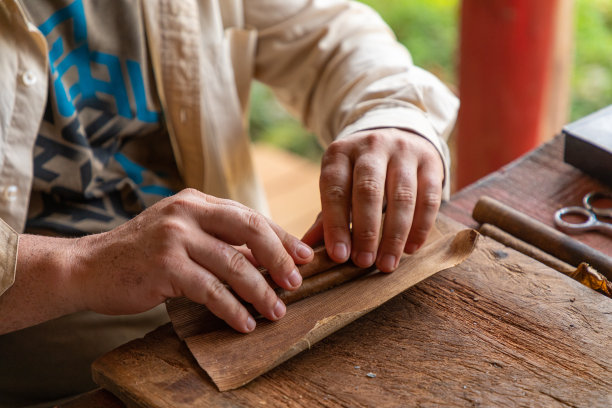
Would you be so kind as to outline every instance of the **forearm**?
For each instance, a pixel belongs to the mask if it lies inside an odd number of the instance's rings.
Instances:
[[[71,270],[70,263],[75,240],[22,234],[20,235],[15,282],[0,298],[0,334],[17,330],[43,322],[54,318],[81,310],[80,300],[71,280]]]
[[[281,101],[329,145],[339,135],[372,128],[391,127],[409,129],[429,139],[438,148],[453,126],[458,104],[456,98],[436,77],[414,66],[409,53],[394,37],[391,31],[375,12],[361,4],[346,1],[324,2],[262,0],[246,4],[247,24],[258,29],[258,48],[255,74],[259,80],[271,86]],[[260,9],[263,3],[282,11],[263,14]]]

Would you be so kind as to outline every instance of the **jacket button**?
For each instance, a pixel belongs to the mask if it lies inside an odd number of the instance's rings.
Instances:
[[[4,188],[1,196],[3,201],[6,202],[12,202],[16,201],[18,194],[18,187],[14,185],[11,185]]]
[[[25,86],[29,87],[33,85],[37,82],[37,76],[33,72],[29,70],[28,70],[23,73],[22,72],[21,78],[22,82]]]

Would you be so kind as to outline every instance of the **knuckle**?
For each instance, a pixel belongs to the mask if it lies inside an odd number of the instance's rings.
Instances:
[[[322,157],[322,162],[321,160],[322,167],[324,167],[342,160],[343,156],[346,156],[346,151],[345,142],[341,141],[335,141],[327,147]]]
[[[246,216],[247,218],[246,223],[248,228],[251,233],[256,234],[260,234],[268,225],[264,217],[260,214],[254,211],[248,211]]]
[[[405,204],[405,206],[414,206],[416,201],[416,196],[414,191],[412,188],[405,186],[398,186],[395,190],[391,195],[390,199],[396,203]]]
[[[334,223],[328,226],[327,227],[327,231],[334,236],[339,236],[348,232],[348,226],[349,225],[345,224]]]
[[[383,133],[379,131],[372,131],[365,136],[364,141],[363,141],[365,146],[369,149],[376,149],[382,146],[385,137]]]
[[[398,231],[396,232],[388,233],[384,238],[385,244],[390,247],[395,249],[403,247],[405,243],[407,236]]]
[[[271,265],[273,268],[277,268],[280,270],[286,267],[287,270],[291,270],[291,268],[288,268],[289,264],[290,257],[289,256],[284,250],[279,250],[281,251],[275,251],[274,254]]]
[[[437,158],[439,158],[439,154],[435,147],[429,141],[425,140],[423,141],[426,143],[421,144],[424,146],[422,150],[422,156],[425,160],[432,161]]]
[[[413,143],[411,143],[412,138],[401,137],[396,140],[394,147],[396,151],[405,152],[414,150]]]
[[[179,217],[183,216],[187,212],[193,207],[193,202],[189,199],[187,195],[183,194],[182,195],[173,197],[173,199],[168,202],[164,209],[164,214],[170,216]]]
[[[345,154],[346,146],[346,142],[343,140],[336,140],[329,145],[325,152],[324,156],[333,157],[339,155],[343,155]]]
[[[187,187],[180,191],[176,196],[179,197],[186,196],[186,197],[202,195],[203,194],[199,191],[193,188]]]
[[[220,302],[223,298],[226,290],[227,290],[225,286],[222,282],[217,279],[212,279],[206,284],[205,297],[205,304],[212,303],[216,303]]]
[[[228,276],[235,275],[244,275],[245,271],[248,266],[248,262],[244,255],[237,251],[235,251],[232,255],[231,254],[227,263],[227,268]]]
[[[354,231],[354,237],[358,240],[364,242],[370,242],[377,241],[378,239],[379,234],[378,230],[372,229],[361,229],[357,231]]]
[[[276,304],[277,300],[277,296],[273,289],[268,285],[266,285],[262,288],[260,298],[265,307],[271,310],[273,309]]]
[[[430,229],[429,227],[425,226],[418,226],[411,231],[411,235],[412,235],[414,241],[419,241],[417,242],[422,243],[426,238],[429,233]]]
[[[238,302],[232,302],[231,304],[226,306],[227,314],[226,320],[229,320],[239,322],[246,320],[247,316],[247,313],[242,305]]]
[[[346,189],[341,186],[335,185],[329,185],[322,190],[321,200],[326,203],[342,203],[346,201],[348,197],[348,193],[347,193]]]
[[[176,217],[166,217],[158,224],[161,231],[161,236],[172,236],[174,237],[186,235],[188,231],[188,226],[180,219]]]
[[[439,208],[441,201],[441,195],[437,192],[428,192],[426,193],[425,193],[422,199],[422,203],[426,210],[427,209],[435,209]]]
[[[362,179],[355,183],[355,191],[361,198],[370,199],[377,199],[383,195],[383,189],[381,184],[377,180],[371,179]]]

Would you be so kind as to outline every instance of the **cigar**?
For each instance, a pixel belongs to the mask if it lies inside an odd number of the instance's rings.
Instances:
[[[331,270],[320,272],[303,281],[302,285],[298,289],[291,291],[279,288],[276,292],[279,298],[287,305],[297,301],[332,288],[353,279],[371,272],[376,269],[375,267],[365,268],[361,268],[353,264],[350,261],[345,264]]]
[[[584,262],[580,263],[577,268],[519,239],[490,224],[485,223],[479,228],[479,232],[494,239],[504,245],[514,249],[566,275],[586,286],[609,297],[612,297],[612,284],[607,279],[591,266]]]
[[[480,223],[489,223],[534,246],[575,267],[583,262],[587,262],[608,279],[612,279],[612,258],[578,241],[555,229],[490,197],[485,196],[480,198],[473,210],[473,218]]]
[[[338,264],[329,257],[326,250],[325,246],[321,246],[314,249],[314,257],[312,261],[307,264],[297,266],[301,275],[304,279],[308,278],[312,276],[330,269]]]
[[[182,339],[193,335],[212,331],[226,327],[226,323],[211,312],[206,306],[194,302],[184,297],[166,299],[166,307],[172,321],[175,332]],[[291,291],[276,287],[277,296],[287,305],[339,285],[355,278],[372,272],[376,267],[364,268],[359,268],[350,261],[331,270],[329,269],[321,272],[318,270],[310,277],[304,279],[302,284],[298,289]],[[242,302],[250,314],[258,318],[259,314],[252,305]]]
[[[575,272],[576,268],[569,264],[547,253],[540,249],[521,240],[493,225],[485,223],[479,227],[479,232],[484,235],[494,239],[504,245],[514,249],[564,274],[568,275]]]

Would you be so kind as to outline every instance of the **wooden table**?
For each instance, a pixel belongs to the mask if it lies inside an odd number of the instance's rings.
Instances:
[[[161,327],[144,338],[131,342],[109,354],[96,367],[98,380],[131,407],[153,401],[156,406],[328,406],[533,406],[612,407],[612,301],[530,258],[489,239],[483,239],[475,253],[461,265],[436,274],[246,386],[230,392],[219,393],[168,326]],[[562,138],[557,139],[495,173],[459,192],[440,211],[467,225],[475,226],[470,213],[479,196],[487,194],[550,225],[555,210],[561,206],[578,204],[584,192],[605,187],[562,162]],[[63,407],[111,407],[124,405],[102,390],[82,397]],[[589,233],[578,239],[612,256],[612,239]],[[108,382],[99,371],[123,372],[124,381]]]

